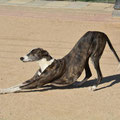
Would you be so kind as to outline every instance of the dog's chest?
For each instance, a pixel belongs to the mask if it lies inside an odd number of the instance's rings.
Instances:
[[[41,72],[39,70],[37,74],[38,74],[39,77],[41,74]]]
[[[40,70],[38,72],[39,77],[45,69],[50,65],[51,65],[54,60],[54,59],[49,60],[51,61],[47,61],[47,60],[43,58],[42,60],[38,61],[40,68]]]

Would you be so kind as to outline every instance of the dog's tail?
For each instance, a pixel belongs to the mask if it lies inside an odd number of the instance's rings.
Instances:
[[[108,44],[113,53],[120,64],[120,59],[112,45],[109,39],[107,39]]]
[[[105,34],[107,42],[111,50],[115,56],[117,60],[119,63],[118,69],[119,67],[120,69],[120,59],[115,50],[113,47],[112,42],[111,44],[110,40],[106,34]]]

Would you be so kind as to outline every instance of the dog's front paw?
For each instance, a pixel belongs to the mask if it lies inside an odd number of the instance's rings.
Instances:
[[[94,86],[90,87],[89,90],[95,91],[97,87],[95,84]]]
[[[6,94],[7,92],[2,89],[0,89],[0,94]]]

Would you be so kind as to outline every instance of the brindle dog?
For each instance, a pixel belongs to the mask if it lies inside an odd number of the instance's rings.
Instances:
[[[40,69],[37,72],[31,79],[26,81],[22,84],[17,86],[6,89],[1,90],[0,92],[3,93],[18,92],[23,90],[30,89],[40,88],[48,83],[57,86],[67,86],[73,84],[80,76],[84,69],[85,69],[86,76],[85,77],[82,82],[81,82],[77,85],[80,86],[89,79],[92,75],[89,65],[89,59],[90,57],[92,61],[96,70],[98,78],[93,87],[92,86],[92,90],[95,90],[99,83],[101,82],[102,78],[102,74],[100,68],[99,62],[102,54],[104,50],[106,43],[107,42],[110,48],[114,54],[119,63],[120,63],[120,60],[109,39],[105,33],[94,31],[90,31],[86,33],[85,33],[81,39],[80,37],[80,39],[73,48],[67,55],[60,59],[53,59],[49,53],[47,51],[40,48],[34,49],[29,53],[25,56],[20,58],[23,62],[38,61],[40,65]]]

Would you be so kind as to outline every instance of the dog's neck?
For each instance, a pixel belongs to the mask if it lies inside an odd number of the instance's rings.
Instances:
[[[42,72],[50,65],[54,62],[54,59],[53,58],[50,60],[48,62],[46,58],[44,58],[38,61],[38,62],[41,69],[41,73]]]

